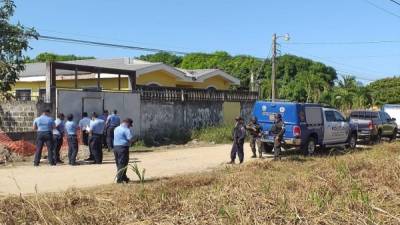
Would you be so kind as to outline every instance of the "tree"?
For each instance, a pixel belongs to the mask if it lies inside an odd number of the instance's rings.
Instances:
[[[179,67],[182,61],[182,57],[180,56],[174,55],[170,53],[166,52],[160,52],[160,53],[144,55],[140,56],[139,59],[142,60],[150,62],[161,62],[168,65],[175,67]]]
[[[95,57],[78,56],[72,55],[74,54],[68,55],[62,55],[46,52],[42,53],[41,53],[38,55],[33,59],[31,59],[27,58],[26,61],[28,63],[43,62],[58,61],[69,61],[78,60],[91,59],[95,59]]]
[[[13,15],[16,6],[12,0],[2,0],[0,3],[0,74],[0,97],[8,99],[11,98],[10,92],[13,86],[18,79],[18,74],[24,70],[24,59],[23,52],[29,49],[28,40],[32,38],[37,38],[37,32],[32,28],[27,28],[19,23],[15,24],[11,24],[9,21]]]

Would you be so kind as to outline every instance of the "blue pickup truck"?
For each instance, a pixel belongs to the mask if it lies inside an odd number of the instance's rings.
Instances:
[[[318,104],[287,102],[279,102],[257,101],[254,105],[252,115],[256,117],[262,129],[262,135],[260,139],[263,147],[266,152],[272,152],[274,136],[270,131],[274,123],[276,114],[281,114],[285,125],[285,129],[283,141],[284,148],[296,148],[302,150],[305,155],[314,153],[316,147],[327,148],[340,146],[345,147],[355,148],[357,140],[357,132],[354,126],[348,122],[342,114],[338,110],[330,108],[325,108]]]

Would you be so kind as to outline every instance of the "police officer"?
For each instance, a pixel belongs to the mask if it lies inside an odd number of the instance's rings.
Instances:
[[[273,133],[275,137],[274,140],[274,160],[281,159],[280,150],[281,152],[281,143],[283,139],[284,131],[285,133],[285,128],[284,123],[282,119],[282,115],[281,114],[277,114],[276,116],[274,125],[271,128],[272,135]]]
[[[257,119],[256,117],[252,117],[250,121],[246,126],[246,128],[248,131],[250,135],[250,146],[253,154],[252,158],[256,158],[256,146],[258,143],[258,138],[260,137],[261,129],[260,125],[257,123]],[[259,158],[262,158],[262,151],[260,147],[259,148]]]
[[[106,139],[107,143],[108,151],[110,151],[113,149],[114,131],[115,128],[120,125],[120,118],[117,114],[117,110],[114,110],[112,114],[108,116],[107,120],[106,121]]]
[[[87,146],[89,145],[88,142],[89,135],[88,128],[90,127],[90,123],[91,119],[88,117],[88,113],[87,112],[83,112],[82,114],[82,118],[79,122],[79,127],[81,131],[82,139],[83,144]]]
[[[132,119],[128,118],[124,119],[120,125],[114,129],[114,138],[113,142],[114,148],[113,147],[114,152],[115,160],[117,168],[117,183],[129,182],[129,179],[126,174],[127,168],[129,161],[129,146],[131,146],[133,137],[133,130],[130,129],[133,123]]]
[[[65,131],[65,127],[64,118],[65,117],[63,113],[59,113],[57,116],[57,118],[55,121],[55,127],[53,130],[53,143],[54,161],[57,163],[63,163],[63,162],[60,157],[60,152],[63,142],[64,135]]]
[[[102,140],[102,147],[108,148],[107,147],[106,134],[107,128],[106,126],[103,131]],[[109,115],[109,111],[108,110],[104,110],[102,115],[98,116],[98,118],[104,121],[105,123]]]
[[[90,150],[93,155],[95,164],[101,164],[102,162],[103,157],[102,146],[102,141],[105,124],[105,121],[98,118],[98,115],[94,112],[93,111],[92,118],[92,119],[90,123],[90,138],[89,142]]]
[[[48,160],[50,165],[56,165],[56,161],[55,163],[52,149],[53,151],[53,142],[52,131],[55,127],[54,119],[50,117],[50,110],[45,110],[40,117],[36,118],[33,123],[33,128],[36,132],[37,130],[36,148],[34,160],[34,166],[39,166],[40,161],[42,152],[43,146],[45,143],[48,150]]]
[[[76,165],[76,159],[78,151],[78,146],[77,131],[78,127],[76,123],[73,120],[73,115],[71,114],[70,113],[67,117],[67,121],[65,124],[65,128],[67,135],[68,149],[68,153],[69,165],[75,166]]]
[[[236,124],[233,130],[233,145],[231,151],[231,160],[229,163],[229,164],[233,164],[235,163],[236,155],[237,153],[240,163],[243,163],[244,157],[244,150],[243,148],[246,132],[245,128],[243,124],[243,119],[242,117],[238,117],[234,120],[236,120]]]

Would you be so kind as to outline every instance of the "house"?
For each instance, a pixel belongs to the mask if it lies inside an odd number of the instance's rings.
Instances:
[[[131,70],[136,72],[136,84],[139,85],[156,87],[159,86],[165,87],[188,88],[216,90],[227,90],[232,86],[241,84],[239,80],[231,75],[221,70],[217,69],[187,70],[177,68],[161,63],[152,63],[131,58],[116,58],[114,59],[96,59],[69,61],[63,62],[64,63],[87,66],[103,67],[127,70]],[[104,74],[100,74],[100,79],[98,85],[98,74],[92,73],[64,70],[57,70],[57,88],[67,88],[92,89],[100,87],[103,90],[129,90],[129,81],[127,75]],[[46,82],[46,63],[32,63],[26,65],[25,69],[20,75],[19,81],[15,85],[13,91],[17,99],[22,100],[31,100],[32,96],[40,99],[44,99]],[[75,73],[79,74],[77,79],[77,83],[75,79]]]

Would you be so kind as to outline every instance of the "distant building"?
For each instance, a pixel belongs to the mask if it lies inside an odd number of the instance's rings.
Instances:
[[[235,85],[239,85],[240,81],[231,75],[221,70],[217,69],[187,70],[172,67],[162,63],[152,63],[140,60],[129,58],[118,58],[114,59],[97,59],[70,61],[62,62],[64,63],[121,69],[136,71],[136,85],[188,88],[208,89],[219,90],[226,90]],[[46,63],[32,63],[26,65],[26,69],[20,74],[20,78],[14,87],[13,91],[18,99],[23,100],[31,100],[31,95],[43,100],[45,95]],[[106,74],[101,74],[100,86],[102,90],[129,90],[129,82],[127,76],[121,75],[121,82],[118,84],[118,75]],[[57,88],[75,88],[75,71],[57,70]],[[79,76],[78,89],[86,89],[97,88],[97,74],[79,72]]]

